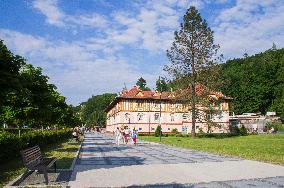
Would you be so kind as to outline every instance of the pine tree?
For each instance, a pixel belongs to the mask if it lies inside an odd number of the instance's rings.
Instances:
[[[167,56],[171,62],[171,66],[166,66],[165,69],[173,78],[177,88],[182,89],[182,98],[187,98],[190,104],[192,113],[192,137],[195,137],[195,126],[197,117],[199,113],[196,105],[207,100],[201,100],[208,97],[208,92],[211,90],[216,89],[217,85],[221,83],[217,81],[219,72],[218,69],[217,62],[222,60],[222,56],[216,55],[220,46],[214,44],[213,32],[207,24],[205,20],[201,18],[200,14],[196,8],[192,6],[187,11],[183,18],[183,22],[180,26],[180,30],[174,33],[175,37],[171,47],[167,52]],[[197,94],[196,95],[197,87],[201,85],[204,86],[202,92]]]

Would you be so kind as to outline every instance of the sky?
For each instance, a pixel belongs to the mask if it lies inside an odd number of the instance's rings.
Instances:
[[[23,56],[27,62],[43,69],[43,73],[50,77],[50,82],[56,85],[59,92],[66,97],[67,103],[75,105],[85,101],[92,96],[108,92],[115,93],[121,91],[125,84],[128,89],[134,86],[138,78],[142,77],[146,79],[148,87],[155,89],[155,83],[159,76],[167,76],[162,67],[170,63],[166,56],[166,50],[170,48],[174,35],[174,31],[179,30],[179,26],[186,11],[191,6],[195,6],[214,32],[215,43],[220,45],[220,51],[226,59],[231,59],[241,57],[246,53],[250,55],[264,51],[272,47],[274,42],[278,48],[284,48],[284,0],[278,0],[146,0],[56,0],[0,0],[0,37],[13,53]]]

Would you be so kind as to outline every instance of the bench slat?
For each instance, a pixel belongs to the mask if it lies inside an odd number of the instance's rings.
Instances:
[[[46,182],[47,185],[48,183],[47,169],[54,165],[55,171],[56,173],[56,158],[43,158],[42,155],[40,148],[38,146],[34,146],[34,147],[29,148],[21,151],[22,159],[23,157],[23,162],[26,168],[30,170],[43,170]]]

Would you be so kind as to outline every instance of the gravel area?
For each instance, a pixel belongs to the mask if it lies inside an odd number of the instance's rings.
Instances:
[[[68,170],[58,170],[57,173],[51,172],[48,173],[49,183],[49,185],[53,185],[66,186],[70,178],[72,171]],[[23,181],[16,182],[12,185],[15,186],[34,186],[45,185],[45,181],[44,176],[42,173],[34,172],[32,173],[23,179]]]

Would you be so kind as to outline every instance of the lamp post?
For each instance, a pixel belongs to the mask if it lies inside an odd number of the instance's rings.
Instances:
[[[162,140],[161,136],[162,138],[162,132],[161,121],[162,107],[162,99],[161,101],[162,97],[162,89],[160,77],[159,75],[160,92],[160,109],[159,120],[160,132],[160,136],[159,134],[160,138],[160,143]]]

